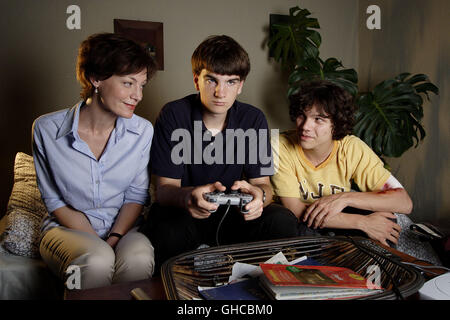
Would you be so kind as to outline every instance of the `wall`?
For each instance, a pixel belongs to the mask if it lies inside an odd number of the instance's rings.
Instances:
[[[157,73],[155,78],[145,90],[144,97],[136,112],[153,122],[161,107],[167,102],[194,92],[190,63],[190,58],[194,49],[203,39],[212,34],[228,34],[240,42],[250,55],[252,69],[239,99],[260,107],[266,114],[271,128],[290,128],[285,98],[286,80],[277,64],[269,61],[265,44],[268,32],[269,13],[287,14],[290,7],[298,5],[309,9],[321,24],[323,41],[321,51],[324,57],[340,57],[346,66],[356,68],[358,64],[358,0],[305,0],[300,2],[291,0],[230,0],[226,1],[196,0],[132,0],[128,1],[116,0],[2,0],[0,4],[2,43],[0,50],[0,97],[2,104],[0,119],[0,141],[2,148],[0,163],[2,182],[0,189],[0,217],[4,212],[12,185],[14,155],[19,151],[31,153],[30,141],[32,121],[39,115],[74,105],[79,98],[79,87],[75,77],[76,54],[79,43],[92,33],[103,32],[113,32],[113,18],[160,22],[164,23],[165,70]],[[66,9],[71,3],[81,7],[81,30],[67,30],[66,25]]]
[[[450,198],[447,194],[450,181],[449,149],[450,145],[450,109],[450,96],[448,91],[450,79],[449,71],[450,67],[450,21],[448,17],[450,10],[450,2],[446,0],[360,0],[360,27],[368,15],[364,12],[368,5],[375,4],[381,8],[381,30],[371,31],[365,28],[360,28],[359,39],[359,71],[361,90],[371,89],[380,82],[404,72],[415,74],[423,73],[429,76],[431,82],[438,86],[440,90],[439,96],[431,95],[431,103],[425,100],[423,124],[427,134],[423,142],[416,148],[410,149],[398,159],[386,159],[392,167],[393,172],[406,188],[414,201],[413,219],[420,220],[450,219]]]

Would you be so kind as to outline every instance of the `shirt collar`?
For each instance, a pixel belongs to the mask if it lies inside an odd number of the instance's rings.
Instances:
[[[77,139],[79,139],[78,132],[79,116],[81,107],[85,104],[85,101],[81,101],[69,109],[57,133],[56,140],[70,133]],[[137,117],[134,113],[133,116],[129,119],[118,117],[116,121],[116,125],[115,127],[116,133],[116,137],[120,139],[124,135],[127,130],[138,135],[142,133],[142,130],[139,130]]]
[[[207,130],[202,120],[202,112],[203,106],[200,99],[200,94],[197,94],[195,98],[195,103],[194,105],[192,117],[193,117],[193,121],[202,121],[202,131],[206,131]],[[237,110],[239,106],[238,102],[236,101],[235,101],[228,111],[227,114],[227,125],[226,127],[223,131],[226,129],[235,129],[236,127],[236,118],[235,120]]]
[[[78,137],[78,130],[77,132],[79,117],[79,113],[81,106],[86,102],[82,101],[81,101],[69,109],[57,133],[56,139],[58,139],[70,133],[74,133],[74,136]]]
[[[142,130],[139,130],[137,117],[134,113],[131,118],[127,119],[128,118],[118,117],[116,121],[116,127],[115,127],[118,138],[121,138],[127,131],[140,135],[142,132]]]

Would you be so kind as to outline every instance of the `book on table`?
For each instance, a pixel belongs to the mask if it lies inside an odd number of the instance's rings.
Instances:
[[[264,290],[260,287],[258,278],[250,278],[218,287],[210,288],[199,290],[200,295],[207,300],[266,300],[270,298],[266,294]]]
[[[357,273],[347,268],[328,266],[306,266],[292,265],[270,264],[261,264],[260,266],[264,274],[260,278],[260,285],[271,298],[279,300],[308,299],[346,299],[366,296],[381,292],[382,288],[368,281],[363,277]]]

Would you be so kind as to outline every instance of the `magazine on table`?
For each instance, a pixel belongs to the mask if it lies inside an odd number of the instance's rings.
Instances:
[[[375,294],[381,292],[382,288],[371,283],[368,285],[367,280],[356,272],[347,268],[328,266],[308,266],[272,264],[260,264],[264,275],[260,276],[260,285],[271,298],[279,300],[292,299],[339,299],[360,297]]]

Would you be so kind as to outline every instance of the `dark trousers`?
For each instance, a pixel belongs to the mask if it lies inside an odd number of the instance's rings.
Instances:
[[[164,261],[179,254],[196,249],[199,245],[204,244],[211,246],[217,246],[216,235],[220,245],[267,240],[293,237],[297,235],[297,219],[291,211],[278,204],[271,204],[264,208],[262,216],[255,220],[245,221],[238,207],[231,206],[218,231],[219,224],[228,206],[220,206],[218,210],[206,219],[195,219],[185,210],[174,207],[164,207],[155,202],[151,208],[146,222],[140,229],[150,240],[155,250],[155,258],[156,270],[158,270]]]

